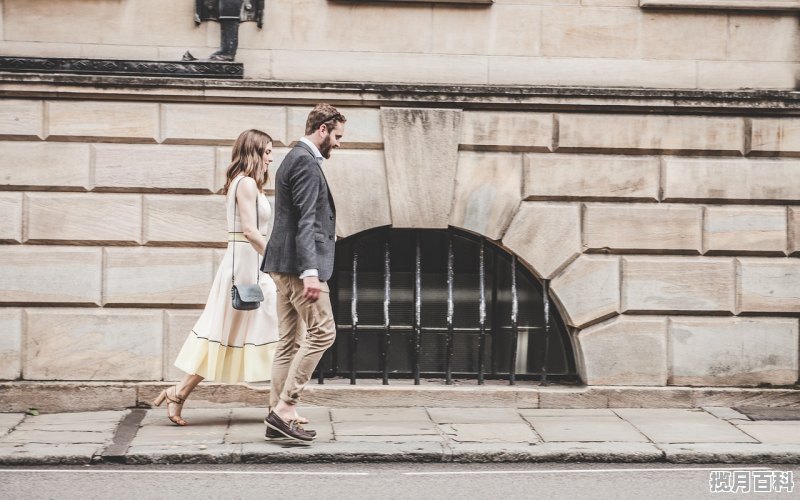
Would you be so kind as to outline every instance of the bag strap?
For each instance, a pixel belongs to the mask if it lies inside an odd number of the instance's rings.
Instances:
[[[238,210],[238,201],[236,197],[238,190],[239,185],[244,176],[242,176],[237,182],[234,191],[234,205],[235,203],[234,212],[234,233],[236,233],[236,227],[235,222],[236,218],[236,214]],[[235,285],[235,250],[237,241],[234,234],[233,248],[232,253],[232,285]],[[258,199],[258,195],[257,194],[256,201],[255,212],[257,227],[259,229]],[[256,284],[258,284],[259,278],[259,272],[260,270],[258,264],[259,260],[257,254],[257,271]]]

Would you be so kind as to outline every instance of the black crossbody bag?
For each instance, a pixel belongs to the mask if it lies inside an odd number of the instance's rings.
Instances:
[[[264,298],[262,290],[258,282],[260,276],[258,266],[258,255],[257,258],[257,277],[256,284],[250,285],[235,285],[235,257],[236,239],[234,235],[234,241],[232,259],[232,286],[231,290],[232,302],[232,308],[239,310],[253,310],[259,308]],[[234,222],[234,234],[235,232],[235,216],[238,209],[238,202],[236,195],[241,179],[237,184],[234,194],[235,205]],[[258,210],[258,196],[256,199],[256,216],[257,228],[259,227],[258,222],[259,217]]]

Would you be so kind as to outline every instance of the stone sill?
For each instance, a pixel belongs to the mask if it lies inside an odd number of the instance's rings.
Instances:
[[[659,111],[698,113],[708,112],[721,113],[760,110],[770,113],[797,113],[800,109],[800,92],[785,90],[689,90],[642,88],[513,86],[423,85],[387,83],[304,82],[264,80],[235,80],[195,79],[24,73],[0,73],[0,97],[100,99],[217,103],[241,103],[307,105],[322,101],[341,106],[411,106],[470,109],[548,110]]]
[[[640,0],[640,7],[645,8],[686,9],[706,9],[710,10],[717,9],[731,10],[780,11],[795,11],[800,10],[800,0]]]

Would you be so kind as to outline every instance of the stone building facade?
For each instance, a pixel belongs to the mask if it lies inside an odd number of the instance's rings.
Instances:
[[[262,128],[273,136],[279,157],[301,136],[309,105],[322,100],[338,106],[348,118],[345,144],[324,167],[337,202],[339,237],[348,237],[376,227],[463,229],[497,243],[550,287],[557,311],[566,324],[581,381],[590,386],[723,386],[790,385],[798,382],[800,288],[800,108],[795,90],[800,58],[799,3],[773,0],[502,0],[491,3],[266,0],[264,29],[242,23],[238,58],[245,66],[243,81],[0,73],[0,379],[16,381],[163,381],[181,376],[170,364],[202,307],[226,238],[221,188],[232,141],[244,128]],[[207,55],[219,44],[217,24],[193,25],[193,2],[150,0],[0,0],[0,55],[11,56],[178,60],[185,50]]]

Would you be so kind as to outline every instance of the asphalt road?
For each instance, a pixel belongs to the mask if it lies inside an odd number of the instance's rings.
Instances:
[[[642,464],[304,464],[218,466],[102,466],[0,469],[0,499],[36,498],[41,499],[227,499],[346,500],[377,499],[480,499],[503,500],[521,499],[554,500],[601,499],[636,500],[723,498],[798,498],[800,490],[800,465],[755,465],[751,466]],[[710,493],[709,488],[710,471],[733,471],[792,471],[795,485],[794,493]]]

